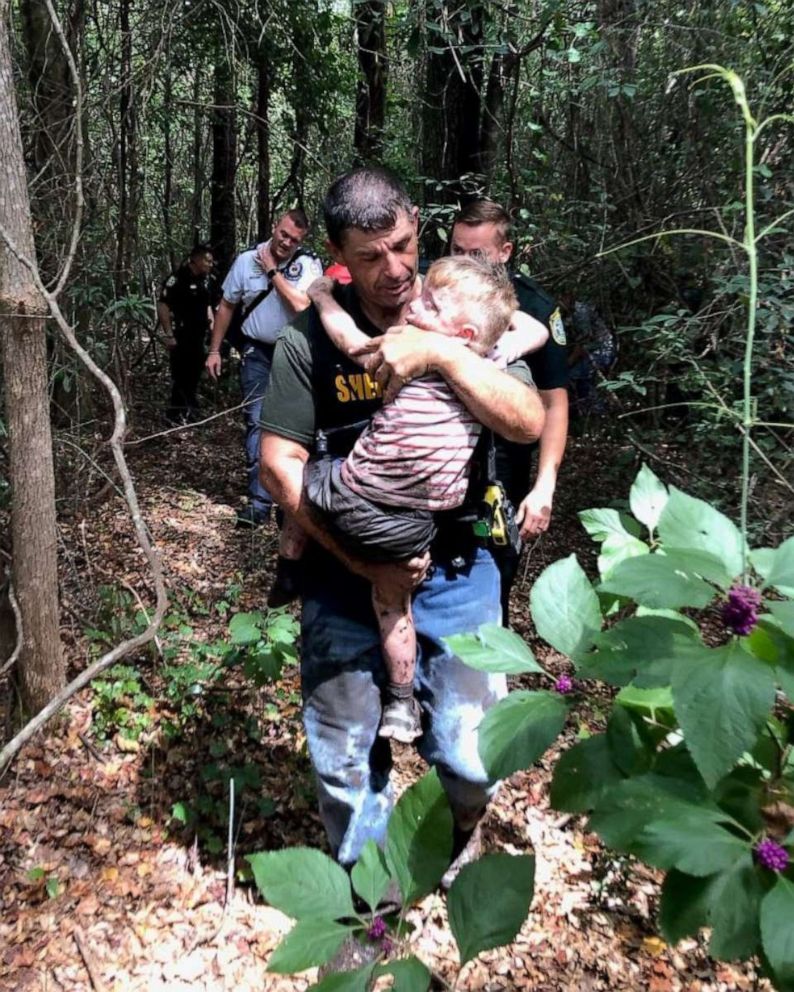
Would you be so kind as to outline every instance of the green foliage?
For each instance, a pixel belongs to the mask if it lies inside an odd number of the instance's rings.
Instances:
[[[632,518],[616,511],[588,510],[581,514],[583,524],[600,547],[600,582],[591,585],[573,556],[548,567],[537,580],[530,603],[537,631],[576,663],[579,679],[597,679],[618,687],[605,732],[579,741],[563,754],[554,771],[551,799],[556,809],[590,814],[590,828],[613,850],[639,858],[666,872],[659,923],[668,941],[710,926],[712,955],[732,959],[763,953],[773,979],[781,989],[790,988],[794,969],[790,902],[794,888],[794,831],[785,836],[767,808],[794,803],[794,722],[791,718],[794,659],[790,592],[794,575],[794,540],[748,553],[755,572],[742,575],[744,550],[740,531],[729,518],[707,503],[663,484],[644,466],[631,489]],[[570,709],[568,699],[550,692],[520,690],[488,711],[480,727],[480,752],[491,775],[503,775],[534,762],[556,738]],[[483,637],[454,640],[461,659],[481,669],[499,670],[499,654],[489,661]],[[774,840],[790,859],[781,871],[768,868],[756,849],[764,838]],[[595,606],[605,592],[619,597],[619,618],[603,631]],[[643,552],[618,560],[603,548],[618,541],[642,542]],[[786,722],[776,720],[776,712],[790,714]],[[708,643],[700,634],[699,625],[709,630]],[[722,631],[715,639],[715,620]]]

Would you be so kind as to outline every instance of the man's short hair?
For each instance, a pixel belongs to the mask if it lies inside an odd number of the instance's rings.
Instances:
[[[405,189],[399,179],[387,169],[380,167],[361,167],[344,174],[333,182],[326,195],[323,206],[327,235],[332,244],[341,247],[344,233],[352,227],[367,233],[394,228],[401,212],[410,213],[413,205]]]
[[[207,243],[200,243],[193,246],[190,252],[189,257],[190,260],[209,255],[214,257],[214,252],[212,246]]]
[[[475,350],[482,354],[487,353],[507,329],[518,306],[518,302],[511,278],[505,266],[472,257],[446,256],[432,263],[425,278],[428,286],[438,289],[451,288],[459,294],[464,305],[468,304],[479,305],[485,317],[474,339]]]
[[[300,230],[306,232],[309,228],[309,221],[305,212],[299,208],[292,208],[279,217],[280,220],[287,216]]]
[[[511,228],[511,219],[504,207],[493,201],[484,198],[471,201],[460,209],[453,220],[453,227],[459,223],[471,227],[477,227],[485,223],[491,223],[495,225],[502,244],[510,240]]]

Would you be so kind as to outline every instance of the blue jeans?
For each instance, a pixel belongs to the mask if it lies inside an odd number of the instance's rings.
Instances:
[[[342,864],[352,864],[369,838],[382,844],[394,798],[389,778],[392,763],[389,742],[377,736],[381,715],[381,691],[386,681],[377,626],[372,612],[370,585],[338,567],[336,581],[329,581],[335,570],[327,569],[321,587],[308,591],[303,602],[301,667],[305,730],[317,782],[320,812],[334,854]],[[500,622],[499,575],[489,551],[473,548],[459,569],[440,561],[416,592],[413,607],[418,646],[415,691],[423,712],[423,735],[417,744],[420,755],[437,769],[459,826],[467,829],[475,823],[495,789],[479,758],[477,729],[485,710],[506,694],[505,676],[489,675],[467,667],[449,651],[440,638],[458,633],[475,631],[481,624]]]
[[[259,481],[259,460],[260,432],[259,421],[263,398],[270,376],[273,347],[248,340],[243,346],[240,370],[240,377],[242,396],[245,403],[244,411],[246,427],[246,437],[245,444],[249,499],[253,507],[258,510],[267,511],[272,505],[272,498]]]

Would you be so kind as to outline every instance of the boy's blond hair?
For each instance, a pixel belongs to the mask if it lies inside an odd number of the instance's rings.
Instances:
[[[510,325],[513,314],[518,307],[518,301],[509,275],[504,265],[496,265],[484,260],[467,257],[445,257],[432,263],[425,278],[432,288],[456,290],[460,295],[464,314],[468,303],[480,306],[484,315],[482,322],[472,314],[472,323],[479,329],[472,342],[474,350],[482,354],[487,353]]]

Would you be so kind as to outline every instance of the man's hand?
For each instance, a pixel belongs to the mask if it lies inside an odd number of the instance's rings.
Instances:
[[[271,250],[270,245],[263,245],[259,252],[259,259],[266,273],[267,272],[278,267]]]
[[[517,510],[516,521],[520,528],[520,534],[523,539],[537,536],[548,529],[553,505],[553,491],[540,486],[535,486],[522,501]]]
[[[349,568],[376,586],[402,592],[409,594],[420,585],[426,576],[430,563],[430,555],[426,551],[423,555],[414,557],[405,561],[393,563],[375,563],[352,560],[348,561]]]
[[[177,346],[177,342],[175,337],[172,335],[165,338],[163,343],[165,347],[169,352],[174,350]]]
[[[205,362],[205,367],[210,377],[214,380],[216,380],[220,374],[222,362],[221,356],[219,352],[210,352]]]
[[[405,383],[429,373],[445,347],[463,347],[455,339],[416,328],[410,325],[401,325],[389,329],[387,334],[374,338],[354,353],[354,357],[367,357],[366,370],[383,388],[384,402],[390,401]]]

